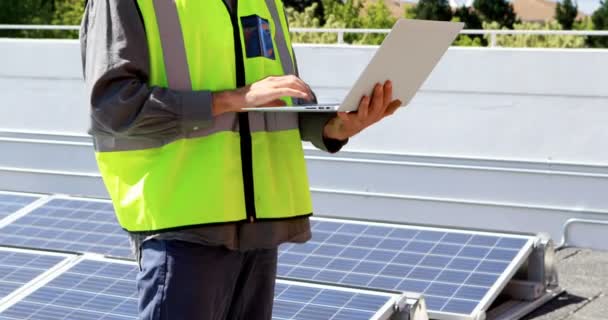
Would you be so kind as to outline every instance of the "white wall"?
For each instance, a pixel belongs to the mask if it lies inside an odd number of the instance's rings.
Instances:
[[[608,51],[599,50],[480,49],[479,49],[451,48],[411,104],[392,119],[364,133],[349,145],[349,150],[359,150],[431,155],[597,164],[608,164],[608,148],[601,148],[608,139],[606,127],[608,116]],[[339,47],[299,47],[298,57],[303,76],[317,91],[320,97],[331,100],[343,96],[373,54],[374,48],[364,47],[344,49]]]
[[[596,164],[608,164],[608,148],[601,147],[608,138],[608,130],[604,130],[608,119],[608,53],[601,50],[477,49],[451,48],[408,108],[402,110],[394,117],[359,136],[347,148],[352,150],[430,155]],[[84,134],[88,125],[87,104],[81,78],[80,57],[77,41],[0,40],[0,94],[3,98],[0,128],[20,130],[38,130]],[[297,51],[302,77],[312,85],[322,100],[336,100],[344,95],[374,52],[375,47],[325,47],[298,46]]]
[[[332,156],[308,149],[307,156],[316,212],[323,215],[525,232],[549,232],[557,241],[563,223],[570,217],[607,219],[608,209],[608,131],[606,127],[608,120],[608,50],[544,50],[451,48],[411,104],[393,117],[353,139],[343,152]],[[89,139],[83,136],[88,126],[87,104],[81,75],[78,45],[75,41],[0,40],[0,190],[55,192],[106,197],[94,160]],[[296,51],[303,78],[311,84],[322,100],[335,100],[343,96],[376,49],[371,47],[297,46]],[[608,248],[608,233],[594,232],[584,239],[586,245]]]

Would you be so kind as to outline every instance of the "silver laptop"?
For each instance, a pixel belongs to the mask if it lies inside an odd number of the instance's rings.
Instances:
[[[245,108],[246,111],[285,112],[345,112],[356,111],[362,96],[371,94],[376,83],[383,83],[387,80],[391,80],[393,84],[393,98],[402,101],[402,106],[407,105],[427,78],[463,27],[463,23],[400,19],[393,28],[341,103],[276,107]]]

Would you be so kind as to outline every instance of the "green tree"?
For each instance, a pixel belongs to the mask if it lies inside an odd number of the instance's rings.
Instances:
[[[512,5],[509,1],[505,0],[474,0],[473,6],[480,15],[485,22],[497,22],[502,27],[506,27],[512,29],[514,24],[518,21]]]
[[[461,6],[455,10],[454,15],[452,21],[461,22],[465,23],[465,29],[483,29],[483,24],[480,17],[474,9],[466,6]],[[466,35],[460,34],[457,38],[454,43],[454,45],[459,46],[482,46],[486,45],[486,41],[482,35]]]
[[[570,35],[540,35],[518,34],[516,35],[496,35],[496,45],[503,47],[515,47],[560,48],[585,48],[585,38],[580,36]],[[544,23],[537,23],[527,22],[514,24],[514,30],[561,30],[562,28],[560,24],[556,21],[551,21]],[[497,22],[483,24],[485,29],[499,29],[500,27]]]
[[[53,4],[45,0],[20,0],[18,1],[0,1],[0,24],[45,24],[50,22],[53,12]],[[37,31],[11,30],[2,30],[0,33],[0,37],[23,37],[32,36],[38,33]]]
[[[459,35],[452,45],[457,46],[477,47],[481,47],[484,46],[484,42],[482,37],[465,35]]]
[[[474,9],[464,6],[460,6],[462,7],[457,8],[454,13],[454,17],[458,18],[458,21],[465,23],[465,29],[482,29],[482,21],[479,15]]]
[[[364,24],[363,19],[361,16],[361,12],[363,8],[363,3],[359,0],[347,0],[343,2],[334,0],[323,0],[326,21],[325,26],[327,26],[330,22],[334,24],[338,22],[342,25],[343,28],[362,28]],[[358,41],[363,37],[359,34],[346,34],[344,37],[345,42],[350,43]]]
[[[608,30],[608,1],[602,0],[600,3],[600,7],[593,13],[592,18],[593,25],[595,30]],[[601,47],[605,48],[608,47],[608,37],[589,37],[588,40],[589,45],[593,47]]]
[[[283,0],[283,3],[286,8],[292,8],[298,12],[304,12],[306,8],[310,7],[314,4],[316,4],[313,17],[319,19],[321,25],[325,24],[325,19],[324,8],[323,4],[321,0]]]
[[[555,19],[560,23],[563,28],[567,30],[571,30],[578,14],[578,5],[571,0],[562,0],[556,4]]]
[[[323,27],[330,28],[343,28],[346,26],[342,23],[337,21],[332,17],[322,26],[320,22],[320,19],[315,16],[315,11],[318,4],[314,2],[312,5],[306,8],[301,13],[293,8],[289,7],[286,8],[286,14],[290,27],[311,28],[319,28]],[[292,33],[292,42],[297,43],[336,43],[337,39],[336,34],[328,33]]]
[[[363,24],[365,28],[378,29],[390,29],[397,20],[393,16],[383,0],[377,0],[367,8],[366,14],[363,18]],[[384,34],[366,34],[356,43],[365,44],[372,44],[374,45],[381,44],[386,35]]]
[[[0,1],[0,24],[26,24],[55,25],[79,25],[86,2],[85,0],[20,0],[18,1]],[[20,31],[0,31],[0,37],[16,37],[45,38],[68,37],[73,38],[77,38],[77,32],[73,31],[68,32],[62,31],[18,30]]]
[[[429,20],[450,21],[452,18],[452,10],[449,4],[448,0],[419,0],[417,5],[412,9],[414,18],[419,19]]]

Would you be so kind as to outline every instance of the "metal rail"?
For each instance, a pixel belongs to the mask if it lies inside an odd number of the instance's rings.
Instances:
[[[473,35],[484,35],[490,37],[489,47],[495,47],[497,43],[497,35],[533,35],[556,36],[565,35],[574,36],[608,36],[608,30],[488,30],[468,29],[460,31],[460,34]],[[345,44],[344,37],[345,34],[388,34],[391,29],[360,29],[338,28],[301,28],[295,27],[289,29],[293,33],[329,33],[337,35],[337,44]],[[80,26],[58,25],[0,25],[0,30],[52,30],[75,31],[79,30]]]
[[[62,25],[1,25],[0,23],[0,30],[66,30],[75,31],[79,30],[80,26]]]
[[[560,244],[555,249],[558,250],[568,247],[570,245],[569,240],[569,234],[568,232],[571,225],[578,224],[582,224],[606,226],[608,227],[608,220],[581,219],[579,218],[571,218],[565,222],[562,228],[562,238]]]
[[[468,29],[460,31],[460,34],[473,35],[486,35],[490,36],[490,47],[495,47],[497,42],[497,35],[538,35],[557,36],[561,35],[582,36],[608,36],[608,30],[541,30],[491,30]],[[336,28],[290,28],[290,31],[294,33],[330,33],[337,34],[337,44],[344,44],[344,36],[346,33],[357,34],[388,34],[391,29],[358,29]]]

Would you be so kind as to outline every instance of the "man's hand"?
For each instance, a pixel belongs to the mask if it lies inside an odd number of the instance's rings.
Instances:
[[[313,95],[311,89],[304,81],[293,75],[285,75],[287,76],[268,77],[250,85],[234,90],[213,93],[213,115],[217,116],[223,113],[230,112],[237,112],[244,108],[251,108],[265,106],[283,106],[284,102],[279,98],[286,97],[298,98],[306,100],[313,100]]]
[[[372,94],[371,98],[366,96],[362,97],[358,110],[352,113],[339,112],[336,117],[330,120],[326,125],[323,133],[325,138],[340,140],[345,140],[353,136],[387,116],[392,115],[401,105],[401,101],[392,99],[392,84],[389,80],[383,84],[376,84]]]

